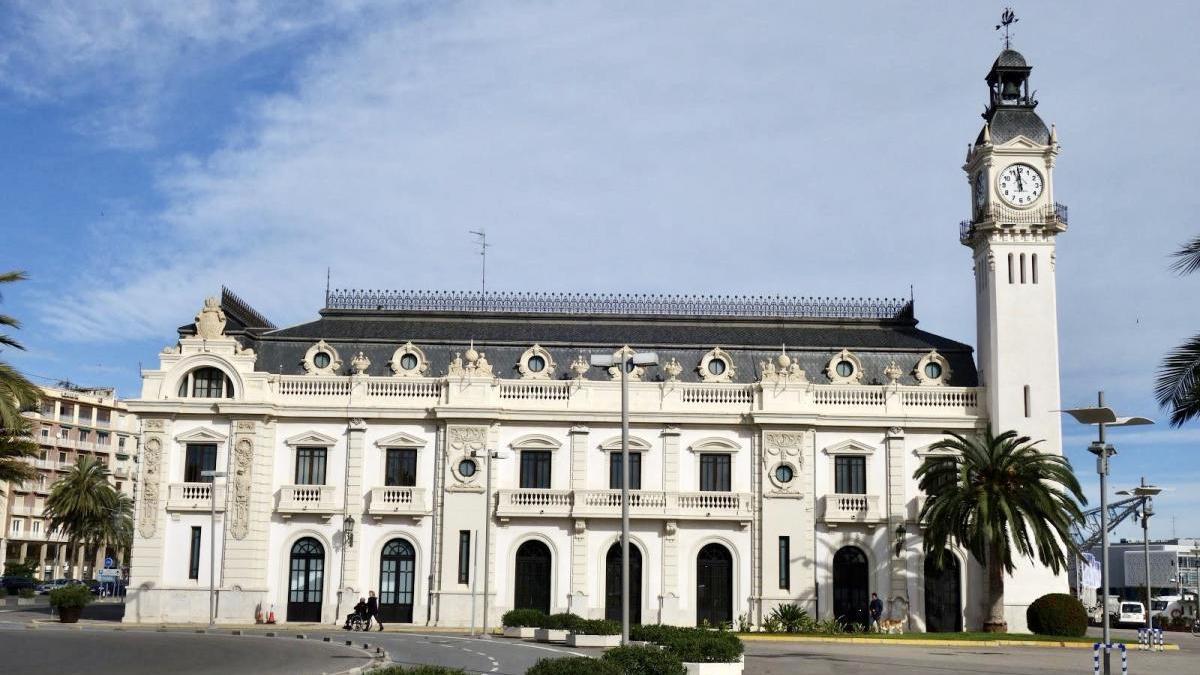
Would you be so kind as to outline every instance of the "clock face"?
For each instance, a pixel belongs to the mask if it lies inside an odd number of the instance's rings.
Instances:
[[[1040,173],[1031,166],[1024,164],[1014,164],[1006,168],[999,175],[997,188],[999,193],[1004,200],[1013,205],[1019,207],[1028,206],[1035,202],[1042,194],[1044,187],[1044,182]]]
[[[982,208],[986,202],[986,188],[985,184],[986,180],[985,171],[982,170],[975,174],[973,186],[974,198],[975,206],[977,210]]]

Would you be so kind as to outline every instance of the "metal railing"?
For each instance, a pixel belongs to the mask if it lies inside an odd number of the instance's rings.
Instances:
[[[1003,225],[1026,225],[1030,226],[1049,225],[1059,223],[1065,227],[1069,225],[1069,211],[1067,205],[1057,202],[1039,207],[1023,210],[1015,209],[999,204],[991,204],[986,212],[974,220],[962,220],[959,224],[959,238],[961,243],[965,245],[970,243],[977,231],[976,224],[980,221],[990,220]]]

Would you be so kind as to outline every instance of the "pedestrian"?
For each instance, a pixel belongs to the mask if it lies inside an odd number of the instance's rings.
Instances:
[[[870,623],[870,629],[878,631],[881,628],[879,623],[883,612],[883,605],[876,593],[872,593],[869,605]]]
[[[384,627],[379,617],[379,609],[378,600],[374,591],[370,591],[367,601],[367,608],[368,616],[367,629],[370,629],[372,619],[379,624],[379,631],[383,631]]]

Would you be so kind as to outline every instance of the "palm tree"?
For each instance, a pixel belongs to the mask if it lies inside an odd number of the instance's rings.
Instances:
[[[1159,371],[1155,389],[1155,395],[1160,406],[1170,411],[1172,426],[1178,427],[1191,419],[1200,419],[1200,333],[1168,353]],[[1200,271],[1200,236],[1185,244],[1175,255],[1176,260],[1171,268],[1182,275]]]
[[[0,425],[0,483],[12,482],[17,483],[35,478],[38,474],[36,468],[30,463],[23,461],[25,458],[34,457],[39,453],[39,446],[32,438],[32,426],[28,419],[19,416],[14,427]]]
[[[31,439],[31,424],[19,413],[36,405],[40,391],[12,366],[0,360],[0,483],[18,482],[35,477],[37,473],[34,467],[21,460],[37,455],[38,447]],[[23,272],[14,271],[0,274],[0,284],[16,282],[27,278]],[[0,348],[6,347],[24,350],[21,344],[5,332],[0,332]],[[20,328],[20,322],[12,316],[0,314],[0,328]]]
[[[44,513],[48,520],[48,531],[59,531],[66,536],[72,549],[79,544],[94,546],[109,544],[121,547],[128,546],[132,538],[132,501],[116,490],[109,482],[109,472],[106,466],[95,458],[81,457],[67,474],[53,485],[45,502]]]
[[[1083,516],[1078,503],[1087,503],[1069,462],[1062,456],[1040,452],[1033,441],[1010,430],[993,437],[990,427],[980,436],[964,436],[953,433],[931,447],[936,450],[948,450],[948,454],[928,457],[914,474],[927,497],[919,518],[924,522],[923,551],[939,566],[951,545],[963,546],[988,571],[989,613],[983,627],[986,632],[1007,632],[1004,614],[1004,575],[1013,573],[1017,556],[1037,560],[1057,573],[1066,568],[1068,553],[1074,550],[1069,530],[1071,523]]]

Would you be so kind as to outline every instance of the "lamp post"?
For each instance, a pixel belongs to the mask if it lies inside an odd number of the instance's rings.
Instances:
[[[1146,600],[1146,628],[1152,628],[1153,624],[1151,612],[1151,600],[1150,559],[1148,529],[1149,518],[1154,514],[1152,504],[1152,497],[1162,492],[1161,488],[1147,484],[1143,476],[1140,485],[1130,490],[1124,490],[1117,492],[1118,495],[1127,496],[1134,496],[1140,498],[1140,505],[1143,535]]]
[[[896,558],[900,557],[903,551],[905,544],[905,539],[907,532],[906,527],[902,521],[897,527],[895,531],[896,539],[895,549],[894,553]]]
[[[203,470],[200,475],[211,479],[210,490],[210,557],[209,620],[208,624],[210,628],[215,626],[215,582],[216,574],[215,551],[215,526],[216,478],[222,478],[227,476],[227,471]]]
[[[483,557],[484,561],[483,581],[482,630],[480,637],[488,638],[488,614],[490,575],[490,557],[488,553],[490,546],[490,533],[492,517],[492,471],[491,467],[492,459],[502,459],[506,456],[494,450],[485,450],[485,471],[486,475],[485,486],[485,512]],[[472,451],[471,456],[477,459],[480,452]]]
[[[1097,456],[1097,471],[1100,481],[1101,503],[1100,511],[1102,542],[1101,589],[1102,619],[1102,638],[1105,645],[1103,659],[1103,673],[1107,675],[1111,673],[1109,645],[1111,641],[1110,620],[1107,608],[1109,555],[1107,479],[1109,471],[1109,458],[1117,453],[1115,448],[1106,441],[1106,427],[1133,426],[1153,424],[1152,420],[1142,417],[1117,417],[1115,411],[1105,406],[1104,392],[1100,391],[1097,398],[1097,406],[1062,410],[1078,422],[1098,426],[1098,439],[1089,446],[1088,450]]]
[[[621,645],[628,645],[630,630],[630,601],[629,597],[630,583],[629,545],[630,525],[629,502],[629,445],[628,374],[634,367],[658,365],[658,356],[655,352],[633,353],[623,348],[614,355],[592,355],[590,362],[593,367],[608,368],[617,366],[620,373],[621,389],[621,504],[622,581],[621,588],[622,622]]]
[[[341,614],[340,610],[342,605],[343,594],[345,589],[345,563],[346,549],[353,546],[355,520],[351,515],[346,514],[342,523],[342,535],[339,578],[339,587],[337,591],[337,606],[335,612],[335,626]]]

